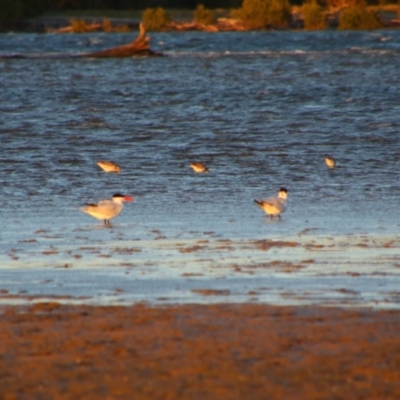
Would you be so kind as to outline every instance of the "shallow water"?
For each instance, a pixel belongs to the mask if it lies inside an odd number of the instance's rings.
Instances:
[[[2,229],[0,236],[1,289],[5,303],[26,296],[72,296],[75,301],[98,303],[145,301],[156,302],[260,301],[275,303],[301,303],[369,305],[398,308],[399,250],[400,139],[399,135],[400,31],[348,32],[167,33],[151,35],[153,48],[163,52],[166,57],[97,60],[55,57],[111,47],[133,40],[130,34],[49,35],[23,34],[0,35],[0,55],[21,54],[30,58],[0,59],[0,106]],[[115,191],[135,196],[135,202],[127,205],[110,229],[78,210],[82,204],[110,197]],[[253,202],[253,198],[273,196],[282,185],[289,190],[288,209],[281,221],[269,221]],[[122,166],[122,174],[106,174],[95,165],[100,158],[114,160]],[[192,161],[203,161],[211,168],[208,175],[195,175],[188,165]],[[265,239],[296,243],[293,247],[283,245],[261,250],[255,243]],[[326,153],[337,158],[337,168],[330,170],[323,164]]]

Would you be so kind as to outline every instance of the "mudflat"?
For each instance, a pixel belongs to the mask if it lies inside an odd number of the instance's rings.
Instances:
[[[400,310],[348,309],[312,307],[288,307],[251,304],[187,305],[155,307],[140,304],[128,307],[98,307],[61,305],[57,301],[26,306],[0,307],[0,399],[232,399],[400,399]]]

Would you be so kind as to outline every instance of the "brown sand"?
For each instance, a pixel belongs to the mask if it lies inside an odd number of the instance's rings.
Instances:
[[[400,399],[400,311],[349,310],[311,307],[283,307],[259,305],[189,305],[153,308],[142,305],[123,307],[64,306],[57,303],[48,303],[25,307],[4,307],[0,309],[0,400],[23,399],[136,399],[225,399],[251,400],[264,399]]]

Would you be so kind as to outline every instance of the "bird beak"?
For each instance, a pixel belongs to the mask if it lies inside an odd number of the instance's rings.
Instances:
[[[124,201],[129,202],[133,202],[134,200],[134,198],[130,196],[125,196],[124,199]]]

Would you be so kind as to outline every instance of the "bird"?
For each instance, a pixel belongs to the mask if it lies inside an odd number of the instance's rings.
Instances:
[[[260,200],[254,199],[255,203],[266,212],[266,214],[271,216],[271,221],[274,216],[278,216],[279,220],[281,218],[280,214],[284,212],[286,209],[287,192],[288,193],[287,189],[282,187],[278,192],[278,196],[269,198],[264,200]]]
[[[325,156],[325,162],[328,167],[332,169],[334,168],[336,164],[336,160],[332,157],[328,156]]]
[[[133,202],[134,198],[130,196],[124,195],[119,193],[115,193],[111,199],[101,200],[96,204],[90,203],[80,208],[81,211],[86,213],[97,219],[105,221],[103,225],[110,226],[110,219],[111,219],[119,215],[123,208],[123,202]]]
[[[208,173],[209,171],[208,167],[204,164],[199,162],[194,162],[190,163],[190,165],[195,172],[198,173]]]
[[[113,172],[120,173],[121,171],[121,169],[119,165],[111,161],[99,161],[98,160],[97,165],[101,168],[106,172]]]

